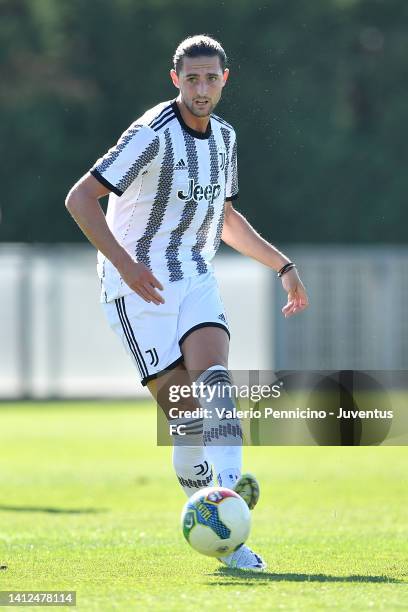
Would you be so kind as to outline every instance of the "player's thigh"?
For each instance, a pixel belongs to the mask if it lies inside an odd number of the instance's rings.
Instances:
[[[175,366],[183,360],[178,342],[178,321],[179,299],[177,292],[167,288],[165,304],[158,306],[152,303],[146,303],[141,297],[134,293],[119,298],[112,302],[102,305],[106,316],[111,327],[121,340],[126,351],[138,369],[143,385]]]
[[[193,379],[197,377],[202,372],[213,366],[218,365],[228,368],[229,341],[229,337],[225,329],[209,325],[194,330],[186,337],[181,345],[181,349],[184,360],[185,367]]]
[[[227,367],[228,363],[229,341],[229,332],[227,318],[216,279],[211,271],[190,279],[187,293],[181,305],[178,328],[179,336],[179,342],[185,365],[188,371],[192,373],[204,371],[213,365],[221,365]]]
[[[187,410],[193,410],[200,407],[198,401],[192,397],[188,390],[191,389],[191,378],[184,365],[181,363],[167,372],[162,373],[159,377],[147,383],[147,386],[151,394],[158,405],[163,411],[167,418],[177,418],[179,412]],[[185,388],[187,397],[184,397],[180,390]],[[170,416],[170,409],[173,410]]]

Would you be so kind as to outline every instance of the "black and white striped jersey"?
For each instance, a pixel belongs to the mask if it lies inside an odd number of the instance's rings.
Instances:
[[[115,146],[96,162],[90,173],[111,190],[107,213],[107,223],[118,241],[137,261],[145,263],[162,283],[171,282],[207,272],[210,267],[210,262],[218,248],[222,231],[225,200],[238,198],[237,149],[235,132],[230,124],[213,114],[205,133],[198,132],[185,125],[175,100],[162,103],[149,110],[125,131]],[[98,272],[102,285],[102,300],[108,302],[131,292],[114,267],[102,254],[98,252]]]

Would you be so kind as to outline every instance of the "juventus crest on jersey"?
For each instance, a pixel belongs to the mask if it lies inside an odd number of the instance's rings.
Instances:
[[[235,199],[238,195],[237,157],[236,136],[232,126],[216,115],[212,115],[206,133],[200,133],[187,126],[181,116],[177,104],[175,100],[162,103],[149,110],[125,131],[116,145],[97,161],[90,173],[111,190],[107,213],[107,222],[116,239],[136,260],[145,264],[161,282],[172,282],[207,272],[211,261],[219,245],[222,231],[225,199]],[[102,254],[98,252],[98,271],[102,285],[102,300],[108,302],[131,292],[114,267]]]

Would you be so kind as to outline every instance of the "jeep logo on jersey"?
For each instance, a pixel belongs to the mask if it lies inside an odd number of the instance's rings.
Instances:
[[[188,185],[188,192],[186,193],[180,189],[178,192],[178,198],[182,200],[193,200],[197,202],[203,199],[207,200],[212,205],[214,201],[220,194],[221,190],[221,185],[218,183],[213,183],[209,184],[205,187],[199,184],[195,184],[195,180],[190,178]]]

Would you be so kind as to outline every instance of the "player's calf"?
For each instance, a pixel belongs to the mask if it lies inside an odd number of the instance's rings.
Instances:
[[[172,419],[171,422],[175,426],[173,431],[177,432],[178,427],[181,426],[182,434],[173,433],[173,465],[179,482],[188,497],[194,494],[199,489],[213,485],[213,476],[212,467],[206,459],[204,449],[202,445],[203,425],[202,419]]]

